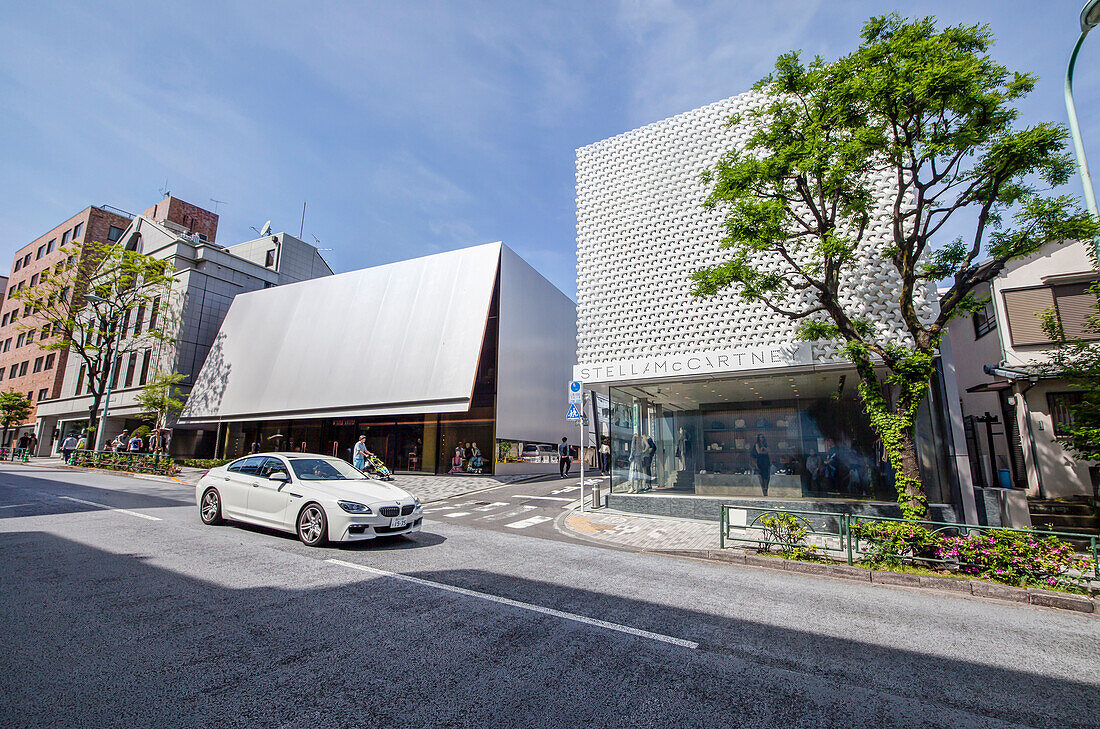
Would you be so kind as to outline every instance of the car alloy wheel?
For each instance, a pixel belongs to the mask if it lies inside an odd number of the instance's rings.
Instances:
[[[327,525],[325,514],[319,505],[311,503],[303,509],[298,519],[298,535],[301,541],[308,546],[320,546],[325,540]]]
[[[222,523],[220,495],[217,490],[211,488],[204,493],[201,501],[200,510],[200,517],[203,522],[208,525],[216,525]]]

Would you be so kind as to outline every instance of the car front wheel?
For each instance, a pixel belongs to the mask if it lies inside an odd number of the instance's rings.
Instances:
[[[221,502],[219,493],[216,489],[210,488],[203,494],[200,506],[200,517],[204,524],[211,525],[217,525],[223,522],[221,510]]]
[[[323,509],[317,504],[311,503],[304,508],[299,516],[297,524],[297,533],[302,543],[310,547],[321,546],[326,541],[327,531],[327,521]]]

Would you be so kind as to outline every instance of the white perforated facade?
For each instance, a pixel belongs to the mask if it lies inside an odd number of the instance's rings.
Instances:
[[[764,95],[752,91],[577,149],[578,362],[581,366],[774,346],[794,346],[797,324],[756,304],[748,304],[733,289],[708,299],[695,299],[690,292],[690,273],[720,260],[721,211],[708,212],[701,206],[709,191],[699,178],[729,149],[744,145],[750,133],[750,120],[727,128],[727,119],[762,103]],[[853,315],[884,323],[886,338],[906,336],[896,308],[898,274],[880,252],[890,239],[891,181],[887,176],[874,181],[884,207],[872,222],[854,268],[862,277],[850,287],[844,303]],[[813,344],[811,361],[822,364],[840,362],[834,347],[826,343]],[[934,300],[930,290],[923,314],[931,314]]]

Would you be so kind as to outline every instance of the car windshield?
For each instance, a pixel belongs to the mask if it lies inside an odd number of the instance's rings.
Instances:
[[[296,476],[302,480],[335,480],[364,479],[365,475],[342,460],[314,458],[292,458],[290,462]]]

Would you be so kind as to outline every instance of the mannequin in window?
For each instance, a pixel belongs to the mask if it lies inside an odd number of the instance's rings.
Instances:
[[[677,461],[677,471],[691,471],[692,467],[691,463],[692,445],[690,435],[684,427],[679,427],[675,454]]]

